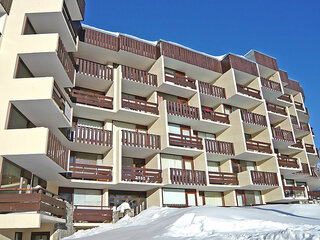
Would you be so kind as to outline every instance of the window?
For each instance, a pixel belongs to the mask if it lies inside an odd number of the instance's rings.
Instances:
[[[208,161],[208,171],[211,172],[220,172],[220,164],[221,163],[217,162]]]
[[[96,206],[98,207],[101,206],[102,202],[102,194],[101,190],[87,189],[74,189],[74,202],[73,200],[74,205]]]
[[[36,126],[29,120],[13,105],[11,105],[10,115],[9,116],[8,129],[18,129],[31,128]]]
[[[132,158],[124,157],[123,156],[122,162],[123,166],[133,167],[140,168],[144,168],[145,166],[145,159]]]
[[[104,122],[91,120],[89,119],[77,118],[76,121],[77,119],[76,123],[81,126],[91,127],[96,128],[103,128],[104,126]]]
[[[103,155],[99,154],[86,153],[80,152],[71,152],[70,157],[70,162],[73,163],[85,164],[94,165],[102,165],[103,161]]]
[[[224,107],[224,113],[229,115],[230,114],[232,113],[232,107],[229,105],[223,105]]]
[[[182,156],[171,155],[165,154],[161,154],[161,157],[162,169],[171,168],[175,168],[182,169],[183,167],[183,160]]]
[[[216,135],[211,133],[200,132],[196,132],[197,136],[201,138],[206,139],[216,140]]]
[[[50,232],[32,232],[31,235],[31,240],[49,240],[50,238]]]
[[[175,189],[163,189],[163,204],[166,205],[186,205],[186,199],[185,190]]]
[[[22,234],[24,233],[20,232],[15,232],[15,235],[14,240],[22,240]]]
[[[26,18],[26,20],[23,34],[26,35],[32,34],[36,34],[36,32],[34,28],[28,18]]]
[[[288,186],[294,186],[294,180],[288,179],[285,180],[285,185]]]
[[[305,182],[296,182],[296,186],[299,187],[306,187],[307,185],[307,183]]]
[[[34,76],[23,61],[21,60],[23,59],[19,58],[18,63],[16,74],[15,78],[29,78],[34,77]]]
[[[239,172],[255,170],[256,168],[256,164],[257,163],[248,161],[240,160],[232,160],[232,165],[234,174],[235,173],[239,173]]]
[[[223,206],[223,196],[221,192],[204,192],[205,204],[205,205],[214,206]]]
[[[236,191],[237,198],[237,202],[238,206],[244,206],[253,205],[257,205],[262,204],[261,195],[260,191],[244,191],[238,190],[240,191]]]
[[[22,173],[22,169],[8,161],[9,160],[4,160],[2,175],[1,188],[19,188],[20,186],[20,181]]]

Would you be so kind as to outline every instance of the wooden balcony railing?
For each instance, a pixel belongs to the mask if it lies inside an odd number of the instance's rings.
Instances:
[[[183,135],[171,133],[169,133],[169,144],[174,146],[187,147],[201,149],[203,149],[202,140],[202,138],[199,138],[197,135],[196,137],[192,136]]]
[[[202,109],[202,115],[203,119],[211,120],[212,121],[219,122],[223,123],[230,124],[229,115],[227,114],[214,111],[207,109]]]
[[[69,136],[69,140],[78,143],[92,144],[94,145],[107,146],[111,147],[112,145],[112,131],[105,130],[100,128],[96,128],[77,125],[73,125]]]
[[[122,130],[122,144],[125,146],[154,149],[159,151],[161,148],[161,143],[160,136],[158,135],[149,134],[140,132],[129,131],[127,130]]]
[[[317,175],[315,171],[315,167],[310,167],[311,173],[312,178],[313,177],[317,177]]]
[[[1,4],[8,15],[10,14],[10,11],[12,3],[13,0],[0,0],[0,4]]]
[[[300,129],[307,132],[310,132],[309,124],[307,123],[300,122]]]
[[[279,97],[277,98],[291,103],[292,103],[291,95],[289,94],[286,94],[282,95]]]
[[[300,110],[305,111],[303,104],[299,102],[295,102],[295,107]]]
[[[252,139],[247,139],[246,141],[246,145],[248,150],[262,152],[269,153],[271,154],[272,152],[271,145],[272,144],[259,141],[251,140]]]
[[[208,172],[209,178],[209,183],[212,184],[231,184],[238,185],[238,181],[237,174],[235,173],[216,172]]]
[[[206,185],[206,174],[204,171],[192,170],[182,169],[170,168],[170,179],[172,184],[187,185]]]
[[[302,169],[303,170],[297,173],[298,174],[310,175],[309,165],[306,163],[301,163]]]
[[[225,88],[218,87],[208,83],[200,81],[198,81],[200,93],[212,96],[214,97],[221,98],[225,99],[226,97],[225,92]]]
[[[149,113],[158,115],[159,114],[158,105],[157,103],[149,102],[142,100],[124,96],[122,96],[122,107],[136,111]]]
[[[309,200],[310,199],[320,200],[320,192],[308,191]]]
[[[162,183],[162,175],[161,177],[162,170],[151,169],[147,168],[140,168],[127,166],[123,166],[122,169],[122,180],[125,181],[141,182],[152,183]]]
[[[301,92],[304,97],[304,94],[303,89],[299,84],[299,82],[289,79],[288,80],[287,84],[288,83],[285,87],[292,90],[299,92]]]
[[[70,93],[71,97],[71,99],[73,102],[80,103],[87,105],[103,108],[110,109],[114,108],[113,107],[113,98],[99,94],[87,91],[75,89],[72,89]]]
[[[256,63],[260,64],[269,68],[277,71],[278,69],[277,61],[276,59],[261,53],[256,51],[254,51],[254,55]]]
[[[83,40],[87,43],[114,51],[118,51],[122,50],[128,52],[148,58],[157,59],[159,55],[159,51],[156,46],[122,35],[116,36],[106,33],[87,28],[84,28],[84,36]]]
[[[125,51],[138,55],[149,58],[156,59],[159,57],[159,51],[156,46],[137,40],[136,39],[121,35],[119,35],[119,49]]]
[[[299,168],[298,159],[296,158],[294,158],[278,154],[277,156],[278,162],[280,167],[295,168]]]
[[[177,102],[166,101],[167,103],[167,112],[170,114],[183,117],[194,119],[200,119],[199,113],[199,109],[196,107],[194,107],[182,104],[176,103]]]
[[[258,125],[267,127],[266,117],[262,115],[250,112],[249,112],[246,110],[241,109],[241,115],[242,119],[245,123]]]
[[[306,196],[305,187],[289,186],[283,186],[283,190],[284,190],[285,197],[297,198],[301,198],[301,197],[305,198]]]
[[[267,110],[275,113],[281,114],[286,116],[287,115],[286,108],[286,107],[272,103],[268,102],[266,102],[267,108]]]
[[[63,113],[66,118],[70,121],[71,121],[72,117],[71,107],[69,103],[62,93],[58,86],[55,83],[54,86],[52,94],[52,97],[55,102],[58,106],[59,108]]]
[[[196,80],[193,79],[188,77],[176,74],[172,74],[172,73],[165,72],[165,81],[174,83],[175,84],[185,87],[189,87],[193,89],[196,89]]]
[[[234,148],[233,143],[227,142],[218,141],[209,139],[205,139],[206,152],[218,154],[230,155],[233,156],[234,154]]]
[[[290,131],[284,130],[279,127],[277,128],[272,127],[272,132],[274,139],[285,141],[294,142],[294,138],[292,132]]]
[[[161,50],[161,54],[167,57],[193,65],[206,69],[210,70],[215,72],[222,73],[222,71],[221,62],[215,59],[203,54],[172,44],[165,42],[161,42],[160,45]]]
[[[291,120],[292,124],[297,125],[299,125],[298,121],[296,116],[290,115]]]
[[[75,205],[73,216],[74,223],[75,222],[89,222],[100,223],[98,222],[105,223],[111,223],[113,218],[113,211],[111,207],[105,206],[97,206],[79,205]]]
[[[279,186],[277,175],[276,173],[271,172],[267,172],[257,171],[251,170],[251,175],[252,183],[255,185],[260,185],[275,186]]]
[[[252,61],[247,60],[246,58],[231,54],[229,54],[225,57],[224,57],[222,61],[221,61],[223,73],[227,72],[230,68],[236,69],[236,70],[250,74],[257,77],[259,76],[257,65]]]
[[[157,75],[151,74],[145,71],[137,69],[122,65],[121,67],[122,73],[122,78],[130,80],[136,82],[149,85],[152,86],[157,86]]]
[[[47,156],[57,164],[65,170],[67,170],[69,153],[69,149],[66,148],[50,130],[49,132],[47,148]]]
[[[314,145],[310,144],[306,144],[305,142],[305,148],[308,153],[314,153],[315,155],[316,152],[314,148]]]
[[[42,188],[32,188],[28,189],[24,188],[25,189],[0,189],[0,213],[6,213],[29,212],[35,212],[51,216],[66,219],[66,203],[63,198],[46,190]]]
[[[304,148],[302,142],[302,140],[301,139],[297,139],[296,137],[296,143],[290,146],[297,148],[299,148],[303,149]]]
[[[103,166],[90,164],[70,163],[69,166],[69,171],[73,172],[71,177],[75,179],[88,180],[92,180],[109,182],[112,181],[112,167],[107,166]]]
[[[117,36],[112,35],[98,31],[88,28],[83,28],[84,30],[84,39],[83,39],[85,43],[91,44],[99,47],[108,49],[114,51],[119,51],[119,40]]]
[[[272,90],[281,92],[282,91],[280,83],[278,83],[274,81],[273,81],[260,77],[262,86],[268,88]]]
[[[63,44],[61,39],[59,37],[59,42],[57,51],[57,55],[67,74],[72,84],[74,83],[74,76],[75,70],[74,61],[66,50]]]
[[[67,24],[69,31],[72,36],[74,42],[76,45],[77,36],[78,34],[76,29],[74,25],[69,11],[66,4],[64,2],[63,6],[62,13]]]
[[[76,62],[78,66],[78,73],[105,80],[113,81],[113,75],[114,69],[111,67],[109,67],[106,65],[101,64],[87,60],[78,58],[77,60],[76,58]]]
[[[261,99],[260,91],[253,88],[237,84],[237,91],[243,94],[259,99]]]

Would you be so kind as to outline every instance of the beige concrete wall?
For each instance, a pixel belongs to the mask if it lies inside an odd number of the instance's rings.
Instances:
[[[225,206],[237,206],[236,195],[235,191],[233,190],[231,191],[225,191],[224,194],[224,200]]]
[[[149,73],[157,75],[157,78],[158,86],[161,86],[164,81],[165,81],[164,66],[164,59],[162,55],[161,57],[157,59],[157,60],[150,69],[149,72]]]
[[[147,191],[147,208],[154,206],[157,206],[162,207],[162,189],[160,188],[156,188],[158,189],[155,189]]]
[[[231,97],[236,94],[236,85],[235,80],[234,71],[235,70],[231,69],[225,73],[219,78],[214,82],[215,87],[216,86],[225,88],[226,97],[227,99]]]

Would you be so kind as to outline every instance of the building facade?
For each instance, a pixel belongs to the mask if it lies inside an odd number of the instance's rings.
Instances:
[[[215,57],[166,41],[150,42],[127,35],[109,32],[82,25],[85,6],[84,0],[27,0],[0,0],[0,72],[0,169],[0,236],[4,239],[45,239],[57,237],[57,231],[67,223],[67,201],[74,207],[73,222],[76,229],[92,227],[112,222],[113,210],[123,202],[128,200],[134,215],[151,206],[181,207],[206,205],[227,206],[243,206],[264,204],[301,202],[319,198],[319,183],[313,170],[319,158],[318,150],[315,146],[313,130],[309,124],[309,113],[304,104],[304,92],[298,82],[288,78],[287,72],[279,69],[275,58],[253,50],[243,56],[230,54],[220,57]]]

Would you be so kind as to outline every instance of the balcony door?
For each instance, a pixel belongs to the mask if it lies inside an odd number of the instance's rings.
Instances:
[[[102,206],[102,192],[101,190],[89,189],[74,189],[73,204],[78,206],[78,208],[86,208],[86,206],[90,206],[90,209],[98,208]]]
[[[194,190],[186,190],[186,198],[187,206],[197,206],[197,204],[196,191]]]
[[[194,170],[193,158],[192,157],[188,157],[184,156],[183,159],[183,168],[187,170]]]

